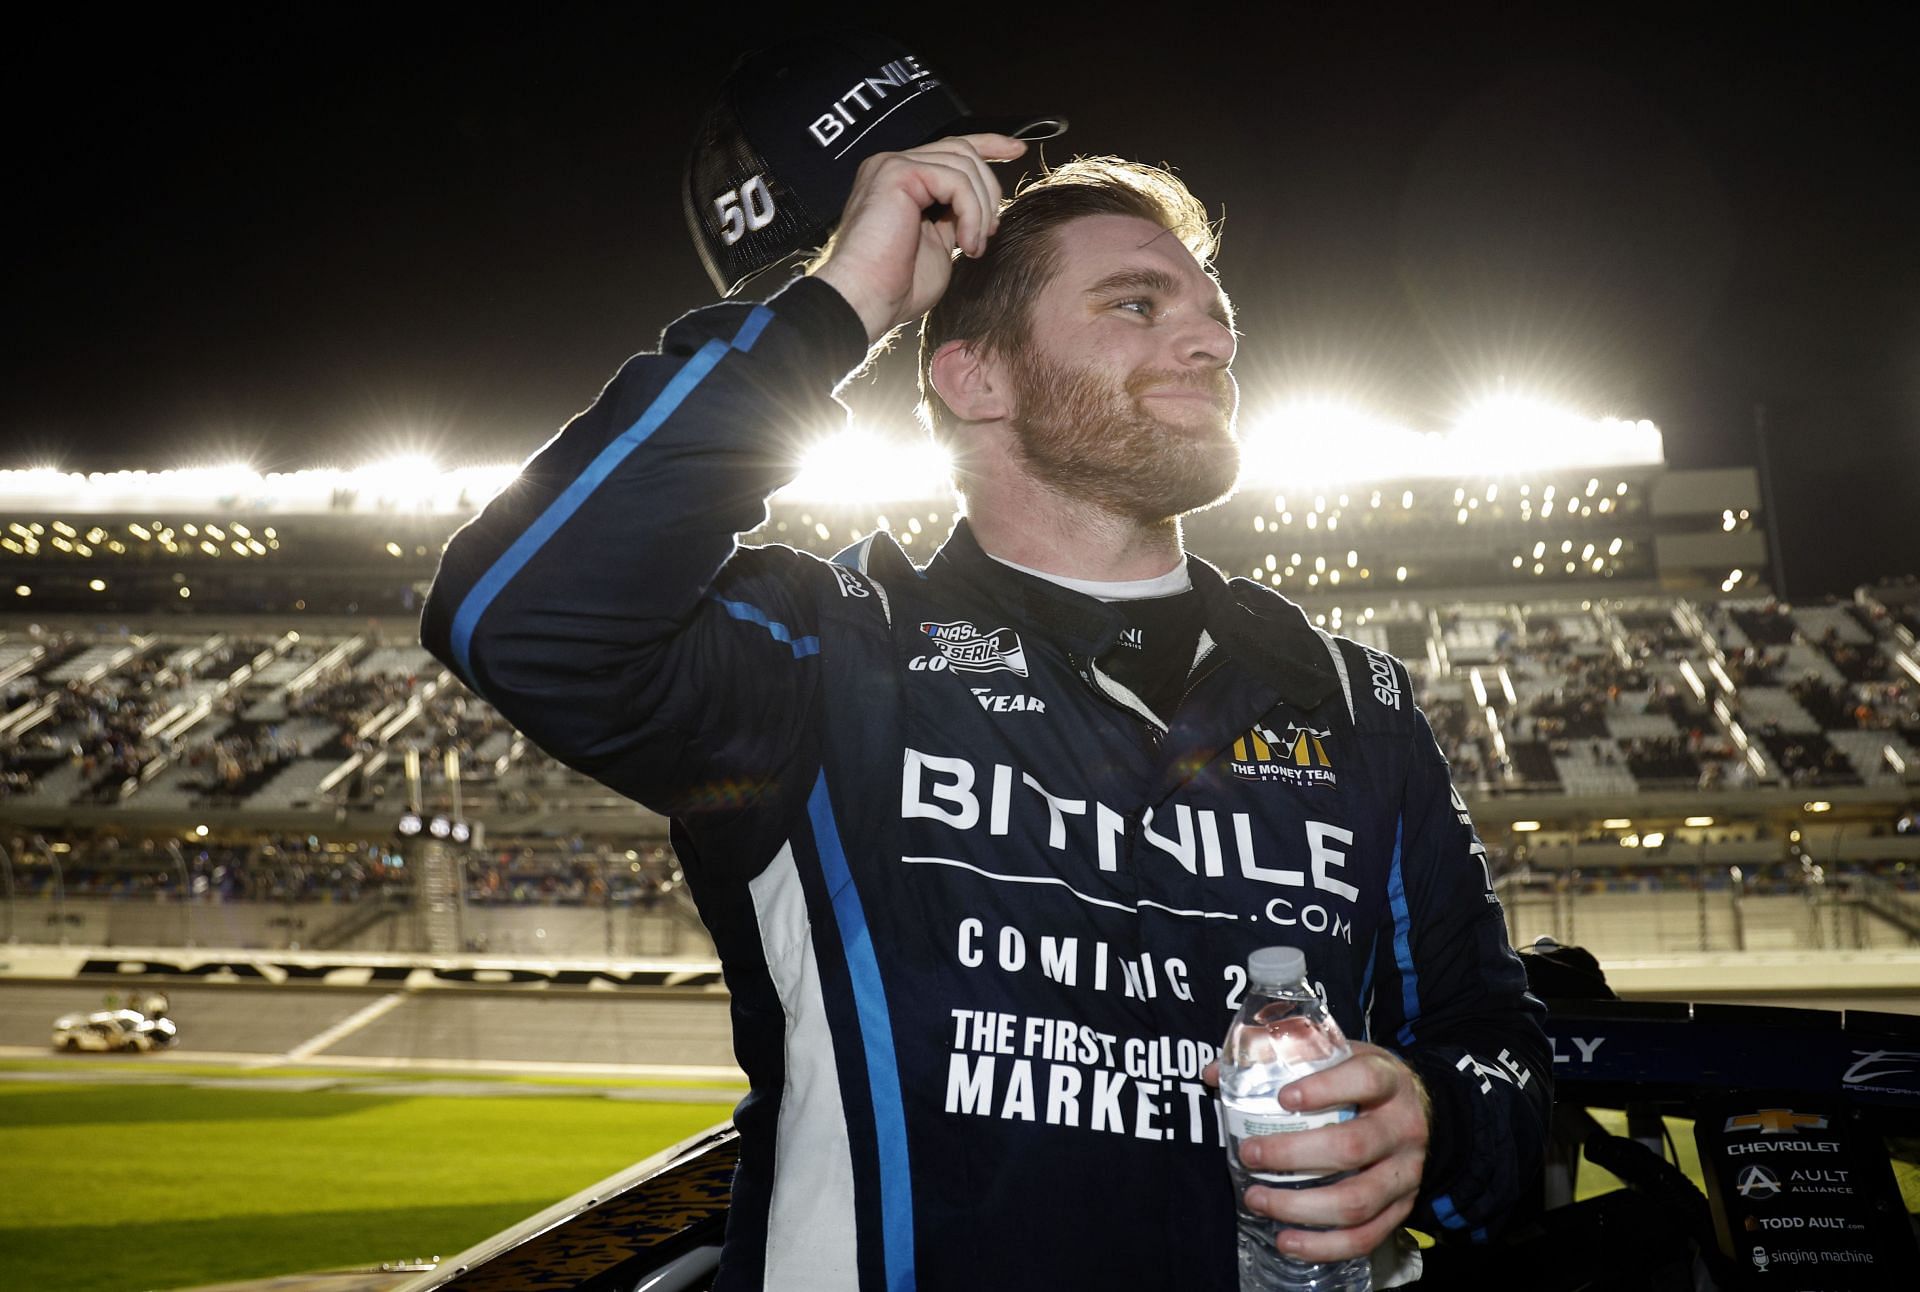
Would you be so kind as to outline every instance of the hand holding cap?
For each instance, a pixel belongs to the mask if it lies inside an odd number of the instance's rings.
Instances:
[[[838,223],[862,162],[878,153],[910,150],[947,136],[993,133],[1037,141],[1065,131],[1065,118],[1040,115],[977,117],[923,59],[898,41],[875,33],[842,31],[756,50],[738,60],[700,127],[683,179],[683,209],[702,262],[721,294],[732,295],[750,277],[802,251],[823,245]]]

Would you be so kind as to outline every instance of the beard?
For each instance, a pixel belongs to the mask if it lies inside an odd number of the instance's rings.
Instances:
[[[1019,456],[1029,475],[1068,497],[1086,501],[1140,524],[1156,524],[1217,503],[1232,493],[1240,470],[1240,447],[1233,428],[1238,389],[1227,370],[1140,370],[1117,388],[1113,379],[1090,368],[1076,368],[1016,352],[1011,362],[1018,411],[1010,420]],[[1148,390],[1170,388],[1191,389],[1213,396],[1211,408],[1195,401],[1185,423],[1165,420],[1149,411],[1142,399]]]

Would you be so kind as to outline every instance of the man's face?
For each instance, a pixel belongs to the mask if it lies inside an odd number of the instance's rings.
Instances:
[[[1239,472],[1239,446],[1233,430],[1238,390],[1229,370],[1235,347],[1227,299],[1175,235],[1149,221],[1129,216],[1101,215],[1078,219],[1056,232],[1059,270],[1032,305],[1029,345],[1007,357],[1013,388],[1012,426],[1021,463],[1030,475],[1064,493],[1141,523],[1155,523],[1205,506],[1230,493]]]

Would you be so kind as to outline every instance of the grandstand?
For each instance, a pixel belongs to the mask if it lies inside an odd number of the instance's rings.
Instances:
[[[444,540],[512,471],[423,474],[419,468],[370,476],[241,477],[226,471],[76,477],[0,472],[0,596],[0,828],[6,860],[4,938],[25,942],[701,958],[711,954],[666,842],[666,822],[545,756],[417,645],[413,616]],[[1256,485],[1188,523],[1189,546],[1227,571],[1264,580],[1298,601],[1317,623],[1403,658],[1486,841],[1517,942],[1547,933],[1609,955],[1801,947],[1872,948],[1920,943],[1920,584],[1862,588],[1847,602],[1788,605],[1771,596],[1759,485],[1752,471],[1683,472],[1645,461],[1499,475],[1421,474],[1292,490]],[[754,540],[828,554],[877,526],[924,560],[953,523],[951,500],[836,501],[796,491],[776,499]]]

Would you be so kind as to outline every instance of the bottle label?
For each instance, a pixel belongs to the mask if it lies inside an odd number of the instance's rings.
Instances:
[[[1254,1112],[1222,1106],[1230,1141],[1235,1145],[1248,1138],[1298,1132],[1338,1123],[1352,1118],[1356,1112],[1351,1106],[1311,1112],[1293,1113],[1278,1110]],[[1319,1179],[1331,1172],[1304,1171],[1300,1172],[1251,1172],[1254,1178],[1264,1183],[1292,1184]]]

